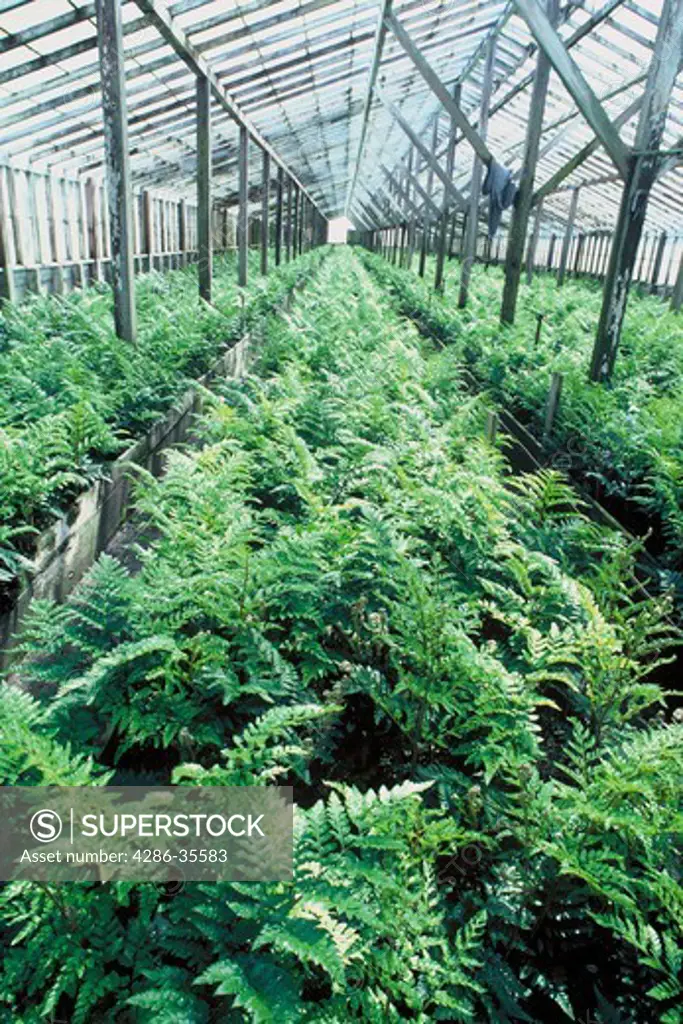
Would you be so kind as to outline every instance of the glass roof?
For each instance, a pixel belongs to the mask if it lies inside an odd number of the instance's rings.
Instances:
[[[386,33],[376,65],[378,25],[387,0],[177,0],[155,0],[158,10],[169,15],[230,96],[328,216],[357,215],[386,202],[387,173],[399,175],[412,145],[380,94],[389,100],[419,137],[430,141],[436,117],[437,151],[444,159],[451,121],[391,31]],[[101,178],[104,170],[95,5],[81,0],[0,0],[0,163],[64,176]],[[461,83],[461,107],[475,127],[479,122],[484,54],[491,35],[497,37],[487,144],[496,159],[518,173],[522,160],[537,51],[530,31],[509,0],[396,0],[391,9],[446,87]],[[154,21],[135,0],[124,0],[122,6],[132,174],[136,188],[155,187],[191,199],[195,192],[195,75],[161,35]],[[632,144],[663,0],[574,0],[561,6],[559,34],[626,143]],[[544,220],[550,224],[566,222],[573,188],[582,184],[576,221],[582,229],[612,228],[619,206],[622,182],[608,154],[599,145],[544,201]],[[538,189],[595,137],[557,74],[551,73],[536,179]],[[683,81],[679,73],[667,118],[662,148],[672,153],[653,189],[648,210],[648,229],[683,234]],[[216,199],[234,203],[237,189],[237,127],[229,112],[213,102],[213,161]],[[456,146],[454,184],[467,196],[474,151],[462,138]],[[255,183],[260,172],[260,157],[253,146],[249,158]],[[434,180],[434,199],[440,204],[443,185]]]

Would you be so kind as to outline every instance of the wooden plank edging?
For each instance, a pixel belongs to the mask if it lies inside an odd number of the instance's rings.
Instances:
[[[22,574],[19,594],[11,608],[0,615],[0,670],[6,669],[12,660],[11,648],[15,644],[31,601],[35,598],[64,602],[112,539],[127,517],[132,504],[133,488],[130,467],[137,464],[159,477],[164,465],[164,451],[190,440],[193,420],[204,408],[203,390],[219,377],[241,378],[248,368],[252,339],[249,332],[219,356],[207,372],[195,380],[164,417],[109,465],[107,477],[97,481],[87,490],[78,496],[66,512],[40,535],[31,568]],[[297,291],[310,282],[296,280],[277,308],[288,309]]]

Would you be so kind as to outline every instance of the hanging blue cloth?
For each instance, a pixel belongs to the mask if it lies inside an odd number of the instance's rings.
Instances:
[[[493,238],[500,224],[503,210],[509,208],[515,201],[518,190],[512,179],[512,172],[492,159],[488,167],[486,177],[483,184],[483,194],[490,196],[488,224],[488,231],[489,239]]]

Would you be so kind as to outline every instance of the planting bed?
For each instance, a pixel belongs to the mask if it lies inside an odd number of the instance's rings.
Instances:
[[[515,326],[501,327],[499,313],[503,276],[500,267],[474,266],[467,308],[457,309],[459,268],[456,260],[447,267],[445,297],[436,296],[431,287],[433,268],[428,265],[425,280],[374,255],[363,253],[365,263],[403,311],[418,320],[428,332],[448,345],[454,358],[468,366],[474,376],[542,441],[552,462],[567,472],[638,535],[649,533],[647,548],[666,565],[662,585],[680,588],[683,565],[683,331],[680,318],[657,298],[631,295],[613,382],[610,386],[588,382],[588,366],[601,300],[600,286],[586,280],[571,280],[559,289],[553,276],[540,275],[521,289]],[[550,437],[543,437],[548,393],[554,372],[563,374],[562,395]]]
[[[7,885],[0,895],[0,923],[7,952],[0,972],[0,1003],[8,1021],[30,1024],[47,1019],[150,1024],[242,1022],[442,1021],[511,1024],[522,1021],[680,1024],[683,992],[680,975],[682,726],[666,705],[667,649],[679,640],[669,621],[671,598],[642,599],[633,589],[634,552],[619,533],[589,522],[557,471],[510,477],[501,451],[484,441],[486,400],[468,393],[451,350],[438,351],[399,315],[351,251],[332,253],[289,313],[267,319],[253,372],[241,381],[226,381],[208,398],[200,425],[201,451],[170,451],[164,478],[142,474],[136,504],[151,538],[134,576],[112,557],[101,557],[70,603],[34,602],[17,682],[0,693],[0,783],[21,785],[151,781],[197,785],[292,783],[297,798],[294,883],[188,884],[171,898],[148,884]]]
[[[85,547],[100,550],[118,524],[125,506],[125,466],[132,460],[153,466],[156,451],[170,435],[181,441],[186,433],[177,425],[185,410],[168,411],[195,379],[288,294],[295,281],[319,258],[319,253],[281,268],[269,279],[256,279],[245,294],[234,283],[236,271],[232,255],[218,260],[213,307],[197,299],[196,268],[145,276],[136,282],[140,315],[140,342],[133,347],[114,336],[110,289],[95,288],[63,298],[35,299],[19,307],[6,306],[0,326],[0,613],[8,611],[19,597],[22,574],[29,577],[23,587],[32,587],[30,576],[57,572],[61,580],[38,586],[38,593],[63,593],[68,587],[67,574],[80,575],[83,558],[77,550],[64,568],[52,564],[82,522],[94,535]],[[116,499],[101,528],[92,515],[114,495]],[[96,482],[95,490],[76,507],[74,497]],[[197,400],[186,395],[182,403],[190,412]],[[57,525],[40,536],[52,521]]]

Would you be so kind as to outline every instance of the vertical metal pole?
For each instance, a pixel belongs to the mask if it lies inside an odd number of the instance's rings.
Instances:
[[[510,324],[514,321],[532,197],[535,172],[539,149],[547,90],[551,67],[550,62],[543,51],[539,49],[528,122],[524,155],[516,205],[513,213],[507,248],[505,268],[505,281],[501,311],[501,322]],[[559,11],[559,0],[547,0],[547,15],[552,25],[556,24]]]
[[[262,195],[261,226],[261,274],[266,275],[268,272],[268,261],[270,237],[270,225],[269,221],[270,203],[270,156],[264,149],[263,156]]]
[[[204,76],[198,76],[196,84],[197,153],[197,223],[198,245],[198,271],[199,293],[202,299],[211,303],[213,252],[211,223],[212,209],[211,186],[211,135],[210,90],[208,79]]]
[[[134,249],[132,208],[133,204],[128,145],[127,105],[124,72],[124,55],[121,13],[121,3],[117,0],[96,0],[96,8],[107,190],[111,245],[111,270],[114,299],[114,314],[116,330],[119,337],[132,343],[136,342],[137,330],[134,288]]]
[[[239,153],[238,158],[239,180],[238,188],[239,198],[237,233],[238,251],[238,283],[240,287],[246,287],[248,280],[248,199],[248,131],[244,125],[240,125],[239,132]]]
[[[467,304],[469,284],[472,266],[475,260],[479,217],[479,209],[481,194],[483,163],[475,151],[473,163],[470,198],[466,229],[465,244],[462,263],[458,301],[458,308],[464,308]],[[486,140],[496,46],[495,36],[488,39],[483,76],[483,84],[480,102],[479,133],[484,141]]]

